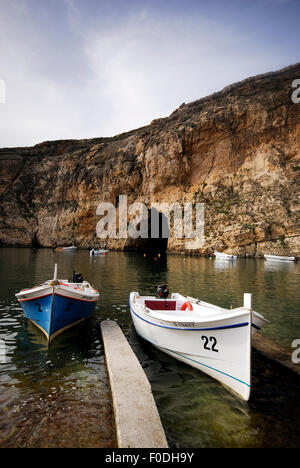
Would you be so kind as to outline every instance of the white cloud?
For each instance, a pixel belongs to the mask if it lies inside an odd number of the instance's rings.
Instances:
[[[170,17],[167,24],[144,13],[143,17],[131,18],[121,27],[98,33],[86,34],[85,39],[85,50],[95,79],[91,84],[97,97],[107,109],[112,121],[108,121],[107,132],[114,121],[115,129],[119,131],[147,124],[151,119],[167,115],[184,101],[189,102],[218,90],[234,81],[268,70],[266,63],[266,51],[259,50],[246,51],[249,38],[243,34],[234,33],[225,27],[221,28],[218,23],[189,19],[185,21]],[[275,63],[275,56],[268,56],[268,64]]]

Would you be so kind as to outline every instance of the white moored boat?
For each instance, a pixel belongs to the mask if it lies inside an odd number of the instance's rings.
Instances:
[[[63,247],[57,247],[56,250],[59,251],[76,251],[77,249],[77,247],[72,245],[73,246]]]
[[[217,259],[228,260],[237,260],[237,256],[229,254],[227,254],[219,252],[215,252],[214,254]]]
[[[280,256],[270,255],[264,255],[265,259],[268,260],[274,261],[289,262],[295,262],[297,261],[297,257]]]
[[[162,351],[200,370],[224,384],[245,400],[249,400],[251,387],[251,336],[255,329],[259,329],[268,321],[261,315],[251,310],[251,294],[244,294],[244,306],[232,310],[224,309],[214,305],[175,293],[171,295],[170,299],[166,299],[168,291],[166,285],[159,286],[163,293],[158,288],[158,297],[148,296],[140,296],[138,292],[131,292],[130,297],[130,307],[132,319],[137,333]]]

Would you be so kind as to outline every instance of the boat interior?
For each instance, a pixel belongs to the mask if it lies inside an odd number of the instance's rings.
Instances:
[[[244,308],[240,307],[233,309],[227,309],[189,297],[184,296],[178,293],[172,293],[171,298],[161,299],[154,296],[141,296],[136,292],[132,299],[132,303],[134,304],[143,311],[157,317],[168,317],[169,320],[177,318],[192,321],[202,320],[206,317],[210,319],[224,317],[224,313],[229,316],[233,316],[238,315],[244,312]],[[255,311],[254,315],[258,315]]]
[[[170,299],[161,299],[154,296],[141,296],[137,293],[133,293],[131,297],[132,303],[142,311],[152,315],[154,317],[166,320],[191,321],[201,321],[206,318],[210,320],[214,319],[218,320],[224,318],[224,314],[228,317],[234,317],[244,313],[245,311],[244,306],[231,309],[223,308],[188,296],[184,296],[179,293],[172,293]],[[262,315],[255,311],[254,310],[252,319],[255,327],[259,328],[268,322]]]
[[[150,311],[164,312],[171,311],[191,313],[196,312],[209,313],[224,312],[226,310],[214,305],[206,303],[202,301],[197,301],[196,299],[183,296],[178,293],[173,293],[169,299],[159,299],[152,296],[135,296],[135,301]]]
[[[168,299],[160,300],[153,300],[145,299],[145,301],[144,302],[146,307],[151,310],[176,310],[176,300],[166,300]]]

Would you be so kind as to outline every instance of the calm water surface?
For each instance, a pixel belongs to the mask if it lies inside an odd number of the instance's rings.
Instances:
[[[300,336],[300,264],[272,264],[262,260],[242,259],[235,263],[171,254],[164,260],[155,261],[134,253],[110,252],[107,256],[90,258],[87,250],[73,253],[56,253],[49,249],[33,251],[29,249],[0,249],[1,292],[0,297],[0,340],[5,343],[6,353],[5,363],[0,363],[0,447],[115,447],[113,420],[109,386],[99,331],[99,321],[107,319],[117,320],[143,366],[150,381],[170,447],[297,447],[300,442],[299,378],[257,353],[253,352],[253,376],[254,390],[249,403],[243,402],[207,376],[163,354],[137,337],[132,327],[128,303],[129,291],[138,291],[142,294],[154,294],[158,283],[167,283],[170,290],[184,293],[226,307],[243,305],[243,292],[253,292],[254,309],[264,314],[271,322],[262,333],[291,351],[291,342]],[[92,318],[56,338],[48,350],[42,333],[26,320],[14,294],[23,288],[39,284],[52,277],[54,263],[58,263],[60,278],[69,278],[74,269],[101,291],[101,299]]]

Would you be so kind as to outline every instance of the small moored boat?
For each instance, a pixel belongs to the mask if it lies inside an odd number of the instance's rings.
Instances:
[[[214,252],[214,254],[217,259],[228,260],[237,260],[237,256],[229,254],[227,254],[219,252],[215,251],[217,252]]]
[[[252,310],[251,299],[251,294],[244,294],[244,306],[230,310],[226,309],[174,292],[168,300],[168,289],[166,285],[161,285],[158,289],[157,297],[149,296],[140,296],[138,292],[131,292],[130,297],[130,307],[133,323],[137,333],[143,338],[165,353],[202,371],[222,383],[245,400],[249,400],[251,387],[251,337],[255,330],[260,328],[268,321],[260,314]]]
[[[77,249],[77,247],[75,246],[70,246],[66,247],[58,247],[57,246],[56,251],[76,251]]]
[[[290,262],[297,262],[297,257],[282,256],[268,255],[264,255],[264,258],[267,260],[273,261]]]
[[[58,335],[69,328],[77,324],[92,314],[99,298],[99,292],[90,285],[87,281],[83,281],[81,274],[74,273],[72,280],[57,280],[57,265],[55,265],[53,280],[48,280],[44,284],[28,289],[21,290],[16,296],[24,312],[25,316],[33,322],[46,336],[49,343]]]
[[[106,255],[106,253],[110,250],[100,249],[91,249],[90,252],[90,256],[99,255]]]

